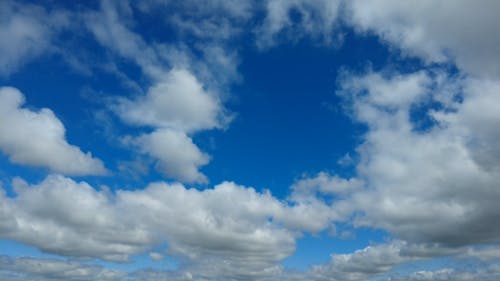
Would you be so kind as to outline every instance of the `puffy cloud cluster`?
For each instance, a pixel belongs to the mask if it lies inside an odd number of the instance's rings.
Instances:
[[[168,177],[185,182],[207,182],[206,176],[199,172],[199,168],[209,162],[210,158],[194,144],[191,135],[198,131],[224,127],[230,119],[227,115],[221,101],[221,95],[208,89],[184,61],[186,56],[181,50],[177,55],[171,56],[167,54],[176,50],[164,45],[150,45],[138,34],[129,29],[125,23],[124,18],[130,17],[132,12],[131,7],[126,4],[116,5],[103,1],[100,11],[88,13],[86,17],[88,28],[94,35],[98,42],[114,51],[119,55],[137,64],[152,82],[145,94],[140,94],[134,98],[120,98],[110,106],[125,123],[136,126],[154,128],[153,132],[143,134],[139,136],[127,136],[125,142],[139,151],[156,159],[158,170]],[[210,54],[215,54],[212,58],[224,58],[214,47],[203,49]],[[226,62],[215,63],[217,66]]]
[[[125,142],[137,148],[142,152],[158,159],[157,164],[157,169],[166,175],[187,182],[207,182],[207,177],[198,171],[198,167],[202,166],[208,163],[210,159],[208,155],[200,151],[190,138],[181,132],[170,129],[159,129],[149,134],[144,134],[138,137],[130,138],[126,138]]]
[[[118,106],[117,110],[120,116],[127,122],[132,124],[166,128],[189,132],[198,130],[215,128],[221,126],[220,115],[220,111],[221,107],[220,102],[214,94],[205,91],[199,81],[190,72],[185,69],[173,69],[167,73],[162,81],[158,84],[149,89],[148,94],[135,100],[123,100]]]
[[[497,280],[500,276],[500,265],[492,265],[485,268],[477,269],[462,269],[446,268],[433,271],[419,271],[412,273],[408,276],[393,276],[387,280],[394,281],[404,280],[417,281],[452,281],[450,280],[464,281],[481,280],[490,281]]]
[[[102,161],[93,157],[90,152],[84,153],[77,147],[68,143],[65,138],[65,127],[50,109],[44,108],[36,112],[22,107],[25,101],[24,95],[18,89],[10,87],[0,87],[0,150],[7,155],[12,162],[22,164],[44,167],[56,172],[69,175],[100,175],[108,173],[102,162]]]
[[[137,125],[151,126],[158,128],[151,133],[132,138],[126,138],[126,142],[136,147],[142,152],[158,159],[157,168],[166,175],[185,182],[207,182],[206,176],[198,171],[199,167],[209,163],[210,157],[199,150],[187,133],[203,129],[210,129],[220,127],[225,123],[221,103],[215,95],[205,91],[199,81],[188,71],[184,69],[174,69],[165,75],[164,80],[150,89],[146,95],[135,100],[122,99],[116,107],[116,111],[126,122]]]
[[[498,247],[477,250],[473,248],[457,248],[443,247],[437,244],[415,244],[397,240],[376,245],[372,245],[348,254],[332,254],[330,262],[314,266],[306,272],[299,276],[295,275],[294,278],[313,280],[328,280],[333,281],[340,280],[351,281],[374,280],[455,280],[494,280],[498,275],[498,263],[476,263],[470,258],[479,258],[484,261],[499,258],[496,254]],[[444,268],[433,271],[427,271],[423,270],[413,271],[416,263],[438,257],[446,257],[459,264],[474,264],[469,268]],[[390,271],[401,264],[405,269],[396,273]]]
[[[0,201],[0,237],[16,240],[36,247],[46,252],[67,256],[97,258],[114,261],[125,261],[132,255],[152,250],[156,246],[167,244],[166,254],[189,260],[192,267],[202,269],[196,271],[213,276],[225,276],[229,278],[254,279],[253,275],[267,275],[280,270],[278,263],[293,253],[296,239],[300,236],[302,231],[320,231],[328,226],[329,216],[326,206],[320,204],[284,202],[277,199],[268,192],[259,193],[253,189],[226,182],[202,191],[187,188],[181,184],[153,183],[141,190],[131,191],[119,190],[114,194],[104,189],[99,191],[84,182],[76,182],[68,178],[52,175],[39,184],[31,186],[20,179],[14,180],[13,187],[17,194],[13,199],[2,194]]]
[[[350,254],[341,254],[333,255],[330,262],[322,265],[314,266],[309,273],[311,279],[316,280],[343,280],[350,281],[365,280],[378,274],[386,273],[396,265],[411,261],[417,260],[423,258],[416,255],[406,255],[404,251],[411,247],[404,242],[396,241],[390,243],[367,247]]]
[[[356,178],[345,179],[336,175],[333,176],[325,172],[319,172],[316,176],[303,178],[295,182],[290,188],[293,191],[292,196],[298,196],[303,194],[312,193],[318,192],[324,195],[332,194],[337,195],[348,194],[359,189],[363,187],[364,183],[360,180]]]
[[[358,218],[356,224],[374,226],[391,231],[399,237],[413,241],[434,242],[457,245],[469,245],[479,243],[497,243],[500,230],[494,222],[500,218],[500,212],[496,203],[500,198],[500,193],[497,187],[500,174],[495,168],[500,158],[496,155],[484,151],[496,151],[497,143],[491,140],[500,133],[496,124],[500,117],[487,108],[500,106],[500,99],[496,96],[497,83],[487,82],[478,84],[478,80],[446,78],[444,73],[417,72],[403,75],[385,75],[377,73],[345,78],[342,82],[342,95],[348,95],[352,103],[353,114],[357,120],[367,125],[369,129],[364,137],[365,141],[358,149],[361,158],[357,168],[359,176],[367,182],[367,188],[352,195],[349,205],[364,211],[364,216]],[[426,129],[419,128],[417,120],[428,118],[433,122]],[[423,106],[425,112],[415,113],[415,109]],[[463,101],[452,97],[462,93]],[[479,127],[473,120],[481,120]],[[427,104],[440,104],[433,107]]]

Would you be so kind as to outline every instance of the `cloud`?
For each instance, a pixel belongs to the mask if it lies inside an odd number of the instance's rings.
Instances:
[[[24,103],[24,97],[22,93],[15,88],[9,87],[0,87],[0,150],[7,155],[12,162],[20,164],[43,167],[47,168],[54,172],[70,175],[105,175],[107,171],[101,160],[92,157],[90,152],[84,153],[76,146],[68,144],[65,138],[65,127],[50,109],[44,108],[36,112],[21,107]]]
[[[223,276],[230,278],[251,279],[272,274],[281,269],[279,262],[292,254],[295,248],[295,241],[303,231],[321,231],[328,226],[329,216],[325,214],[326,206],[313,203],[280,201],[267,192],[258,192],[253,189],[226,182],[202,191],[186,187],[179,183],[169,184],[162,182],[149,184],[145,189],[132,191],[118,190],[113,194],[105,189],[98,191],[84,182],[76,182],[66,177],[51,175],[38,185],[31,185],[17,178],[13,184],[16,196],[11,199],[4,194],[0,197],[0,237],[15,240],[38,248],[43,251],[69,257],[94,258],[115,261],[127,261],[131,255],[153,251],[155,246],[168,245],[167,250],[162,253],[188,262],[182,266],[189,270],[212,277]]]
[[[497,62],[500,58],[500,52],[497,47],[500,43],[500,37],[496,30],[500,23],[500,20],[495,11],[500,10],[500,3],[493,1],[485,1],[479,5],[466,0],[456,1],[443,1],[437,2],[429,0],[406,3],[395,0],[385,0],[369,1],[358,0],[354,1],[346,1],[347,12],[346,21],[361,32],[372,32],[378,35],[384,41],[399,48],[405,53],[418,56],[429,62],[445,62],[449,60],[457,65],[462,69],[472,74],[496,77],[500,72],[500,66]]]
[[[339,195],[351,192],[361,188],[363,186],[363,182],[360,180],[355,178],[347,179],[342,178],[336,175],[333,176],[329,174],[324,172],[319,172],[315,177],[307,178],[303,178],[297,181],[290,187],[296,195],[301,194],[315,193],[318,192],[324,195],[334,194]]]
[[[151,156],[157,160],[157,169],[169,177],[177,179],[183,182],[201,182],[206,183],[207,179],[203,174],[198,171],[199,167],[208,163],[210,159],[208,155],[201,152],[188,136],[181,132],[168,129],[159,129],[149,134],[145,134],[137,137],[125,138],[125,142],[137,147],[141,152]]]
[[[218,44],[223,44],[233,41],[244,33],[256,11],[255,3],[251,0],[229,1],[207,1],[202,4],[196,1],[189,0],[180,2],[150,1],[147,3],[138,3],[139,9],[150,15],[154,15],[154,11],[161,10],[168,14],[171,13],[167,20],[171,25],[175,27],[175,31],[182,42],[186,39],[191,40],[196,39],[202,41],[203,45]]]
[[[357,149],[360,154],[360,161],[357,167],[358,177],[366,182],[366,188],[352,194],[352,198],[337,204],[337,208],[345,212],[348,208],[353,212],[360,209],[364,214],[356,220],[354,224],[382,228],[405,240],[419,242],[433,242],[456,246],[499,242],[500,229],[495,222],[500,218],[500,213],[496,203],[500,198],[500,193],[497,188],[500,175],[496,169],[499,155],[484,151],[495,151],[497,147],[498,126],[493,125],[498,119],[497,113],[490,108],[500,106],[500,99],[495,95],[498,83],[487,80],[447,77],[445,73],[419,72],[407,74],[391,74],[369,73],[365,75],[343,77],[339,94],[351,101],[353,118],[369,127],[363,142]],[[417,120],[426,119],[432,120],[426,129],[418,128]],[[414,113],[416,108],[424,113]]]
[[[147,94],[139,97],[134,100],[120,99],[117,104],[113,106],[114,111],[127,123],[138,126],[150,126],[156,129],[151,133],[133,137],[128,137],[126,142],[134,147],[138,147],[141,152],[157,159],[157,168],[168,177],[187,182],[206,182],[207,178],[197,169],[210,161],[210,157],[199,150],[187,133],[196,131],[223,127],[231,119],[224,114],[224,109],[216,95],[205,90],[198,80],[188,71],[184,69],[173,69],[167,73],[162,81],[150,88]]]
[[[375,245],[371,245],[347,254],[332,254],[330,261],[323,264],[316,265],[299,276],[298,280],[326,280],[337,281],[388,280],[388,281],[409,280],[494,280],[500,271],[496,264],[475,263],[479,261],[470,258],[477,258],[479,252],[471,248],[455,248],[443,247],[437,244],[415,244],[399,240],[395,240]],[[470,270],[464,266],[459,270],[445,267],[432,271],[413,271],[419,267],[419,262],[424,261],[428,262],[435,257],[444,257],[455,262],[455,264],[461,264],[459,259],[468,258],[463,264],[470,264]],[[487,252],[485,256],[497,251],[498,247],[492,247]]]
[[[495,264],[481,268],[473,269],[463,269],[445,268],[437,270],[432,271],[428,270],[417,271],[405,276],[400,275],[396,275],[392,276],[389,280],[394,281],[406,280],[413,281],[468,281],[477,280],[492,281],[497,280],[500,276],[500,265]]]
[[[397,265],[411,260],[416,258],[401,255],[401,249],[405,246],[405,242],[396,242],[374,246],[369,246],[350,254],[344,254],[332,255],[331,261],[327,264],[314,266],[309,273],[311,279],[316,280],[343,280],[350,281],[365,280],[378,274],[387,272]]]
[[[109,2],[103,2],[99,11],[86,13],[86,25],[100,44],[117,54],[137,64],[150,81],[146,93],[132,98],[116,98],[110,107],[125,123],[132,126],[152,128],[152,133],[126,137],[130,146],[155,159],[159,170],[167,177],[186,182],[206,182],[207,178],[197,169],[209,162],[210,157],[201,151],[193,142],[192,135],[198,131],[225,128],[231,119],[222,104],[222,95],[217,89],[237,77],[232,55],[219,45],[205,45],[201,48],[202,58],[196,58],[189,50],[161,43],[150,44],[128,26],[133,20],[133,8],[126,4],[115,5]],[[151,8],[147,4],[139,9],[149,13]],[[159,5],[160,10],[166,8],[156,3],[149,3],[154,6]]]
[[[340,36],[333,33],[339,17],[339,12],[341,1],[311,1],[295,0],[291,1],[273,0],[267,0],[265,8],[265,17],[262,23],[255,30],[255,34],[257,46],[261,48],[268,48],[278,44],[284,39],[294,41],[306,37],[318,38],[328,43],[334,42],[339,40]]]
[[[171,69],[164,77],[161,81],[149,89],[147,94],[134,100],[121,99],[115,109],[119,116],[128,123],[135,125],[144,125],[162,128],[168,128],[186,132],[220,127],[223,125],[222,106],[217,97],[212,93],[206,91],[201,83],[190,72],[185,69]]]
[[[26,4],[21,5],[12,1],[3,1],[0,4],[0,18],[2,18],[2,23],[0,26],[0,52],[3,56],[0,56],[0,75],[7,75],[17,71],[23,64],[47,51],[51,48],[52,41],[57,33],[62,29],[67,26],[69,21],[67,13],[57,10],[49,12],[42,8],[34,5]]]

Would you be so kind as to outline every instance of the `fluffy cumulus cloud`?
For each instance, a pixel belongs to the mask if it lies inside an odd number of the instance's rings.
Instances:
[[[13,199],[2,195],[0,203],[0,237],[16,240],[49,252],[65,256],[99,258],[114,261],[127,261],[130,255],[149,251],[155,246],[168,244],[165,254],[189,260],[187,267],[213,278],[217,276],[240,279],[253,279],[261,275],[265,276],[280,270],[278,263],[294,251],[295,241],[303,231],[319,231],[328,226],[329,217],[324,212],[325,206],[302,203],[284,202],[277,199],[268,192],[259,193],[253,189],[226,182],[204,191],[187,188],[181,184],[153,183],[142,190],[132,191],[118,190],[115,195],[104,189],[99,191],[84,182],[77,182],[62,176],[49,176],[40,184],[31,186],[19,178],[12,184],[17,195]]]
[[[135,100],[121,100],[117,106],[116,111],[126,122],[136,125],[145,125],[155,127],[174,129],[179,131],[186,132],[194,131],[202,129],[210,129],[222,126],[222,106],[216,95],[205,90],[200,81],[191,73],[185,69],[173,69],[166,74],[162,80],[149,89],[147,95],[139,97]]]
[[[313,193],[318,192],[324,194],[334,194],[339,195],[353,192],[363,186],[363,182],[356,178],[345,179],[336,175],[333,176],[329,174],[324,172],[319,172],[316,176],[308,178],[303,178],[297,181],[290,187],[293,192],[293,196],[297,196],[303,194]]]
[[[498,242],[500,230],[495,223],[500,217],[496,203],[500,197],[497,185],[500,175],[496,167],[499,160],[496,155],[484,151],[495,150],[496,144],[491,139],[498,134],[498,128],[492,125],[499,119],[491,111],[479,105],[486,101],[492,106],[500,106],[500,100],[492,94],[497,87],[495,83],[481,83],[482,89],[475,88],[477,80],[446,78],[444,73],[417,72],[403,75],[372,73],[362,76],[344,78],[341,95],[350,95],[354,117],[369,127],[364,143],[358,148],[361,158],[357,167],[359,176],[367,182],[367,188],[354,194],[347,205],[363,210],[365,215],[358,218],[356,224],[380,227],[408,240],[460,245],[468,245],[477,243]],[[426,118],[430,119],[430,124],[422,128],[417,121]],[[463,102],[451,96],[463,93]],[[414,111],[422,106],[428,110],[424,112]],[[429,107],[424,105],[436,102],[439,106]],[[473,120],[481,120],[481,126],[476,126]]]
[[[491,260],[492,256],[470,248],[457,248],[443,247],[437,244],[415,244],[397,240],[376,245],[372,245],[348,254],[333,254],[329,262],[314,266],[300,277],[310,280],[350,281],[373,280],[385,280],[389,281],[400,280],[493,280],[498,277],[498,264],[476,263],[472,260],[467,258],[470,253],[476,253],[483,259]],[[463,266],[460,268],[443,268],[433,271],[413,271],[417,263],[431,259],[437,257],[445,257]],[[399,265],[403,269],[398,273],[390,271]],[[495,249],[489,249],[485,252],[495,252]]]
[[[497,76],[500,72],[498,61],[500,57],[500,50],[496,47],[500,42],[500,37],[495,35],[500,22],[496,12],[500,8],[500,4],[496,1],[482,1],[478,3],[465,0],[456,1],[452,0],[436,2],[431,0],[403,2],[395,0],[383,0],[371,1],[357,0],[355,1],[347,1],[347,21],[362,32],[372,32],[393,46],[397,46],[405,53],[418,56],[429,62],[444,62],[449,60],[472,74]]]
[[[143,153],[151,156],[157,159],[157,169],[161,172],[168,176],[173,177],[184,182],[206,182],[207,178],[203,174],[198,171],[198,168],[208,163],[210,159],[208,155],[200,151],[190,138],[182,132],[168,129],[159,129],[149,134],[145,134],[137,137],[125,138],[125,142],[136,147]]]
[[[331,261],[326,264],[313,267],[309,273],[313,280],[344,280],[348,281],[353,280],[365,280],[377,274],[385,273],[396,265],[413,260],[418,259],[418,256],[407,256],[402,253],[406,245],[404,242],[396,241],[396,242],[374,246],[369,246],[350,254],[344,254],[332,255]]]
[[[24,96],[20,91],[15,88],[9,87],[2,87],[0,90],[0,150],[7,155],[12,162],[16,163],[42,167],[46,167],[52,171],[69,175],[100,175],[108,173],[102,162],[102,161],[93,157],[90,152],[84,153],[76,146],[69,144],[65,138],[65,127],[50,109],[44,108],[38,111],[32,111],[22,107],[25,101]]]
[[[157,168],[168,177],[187,182],[206,182],[208,178],[199,171],[199,167],[208,163],[211,157],[200,151],[187,134],[205,129],[221,128],[231,119],[224,114],[224,109],[219,99],[215,94],[208,91],[192,73],[185,69],[172,69],[156,84],[149,89],[146,95],[138,97],[134,100],[122,99],[114,106],[115,112],[127,123],[138,126],[149,126],[157,129],[151,133],[133,137],[127,137],[127,143],[139,148],[139,151],[156,159],[158,164]]]
[[[127,123],[137,126],[152,127],[156,129],[151,133],[133,137],[126,137],[127,143],[139,148],[139,151],[156,159],[158,169],[168,177],[187,182],[206,182],[206,177],[197,169],[209,162],[211,157],[200,151],[188,134],[197,131],[223,127],[231,119],[223,112],[225,111],[218,97],[205,89],[198,79],[190,72],[185,69],[171,69],[162,80],[150,88],[146,94],[133,100],[127,99],[120,99],[117,104],[113,106],[114,111]]]
[[[354,225],[381,228],[404,240],[419,243],[431,243],[448,248],[450,252],[437,251],[436,256],[453,255],[463,247],[484,244],[497,244],[500,231],[495,222],[500,218],[500,212],[496,203],[500,198],[498,183],[500,176],[498,169],[499,158],[497,141],[499,134],[497,109],[500,105],[498,80],[493,77],[498,73],[499,65],[494,59],[499,54],[495,47],[498,36],[481,36],[485,31],[494,29],[498,20],[491,11],[497,8],[493,2],[476,5],[468,3],[440,4],[442,8],[436,7],[436,2],[424,1],[410,4],[393,1],[377,1],[370,3],[363,1],[353,1],[346,5],[348,20],[360,33],[370,32],[379,36],[386,43],[401,50],[404,54],[416,56],[429,63],[438,62],[456,63],[460,74],[450,74],[445,70],[424,70],[411,73],[399,73],[393,70],[358,74],[344,73],[339,82],[338,94],[345,99],[353,119],[365,125],[367,130],[363,137],[363,143],[356,149],[360,157],[356,167],[357,177],[365,183],[364,187],[349,194],[347,198],[334,203],[338,213],[355,215]],[[401,276],[393,275],[389,280],[494,280],[497,273],[492,265],[475,270],[444,269],[436,271],[423,271]],[[483,259],[496,258],[496,247],[477,253],[476,249],[460,255]],[[363,269],[357,269],[355,275],[338,273],[349,280],[364,280]],[[409,261],[406,249],[405,259],[386,257],[382,260],[395,261],[388,267]],[[333,268],[342,269],[338,264],[341,256],[335,256],[332,260]],[[329,266],[321,266],[315,269],[322,273]],[[382,265],[372,273],[387,271]],[[414,251],[409,256],[421,256],[422,252]],[[359,264],[352,259],[351,264]],[[353,258],[349,255],[342,258]]]

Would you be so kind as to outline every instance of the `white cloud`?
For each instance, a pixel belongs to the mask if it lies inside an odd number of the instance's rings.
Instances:
[[[489,1],[473,2],[465,0],[450,0],[437,2],[430,0],[405,2],[396,0],[380,0],[372,1],[356,0],[354,1],[346,1],[348,12],[347,21],[361,31],[373,32],[392,45],[399,47],[406,53],[418,56],[429,62],[443,62],[449,59],[456,63],[459,67],[472,74],[497,76],[500,72],[500,66],[497,62],[500,58],[500,51],[497,47],[500,43],[500,37],[497,31],[500,21],[496,11],[500,10],[500,3],[496,1]]]
[[[24,96],[17,88],[3,87],[0,90],[0,150],[7,155],[12,162],[16,163],[49,168],[52,171],[59,173],[70,175],[102,175],[107,173],[102,161],[93,157],[90,152],[84,153],[76,146],[68,144],[65,138],[65,128],[61,122],[50,109],[44,108],[36,112],[21,107],[24,103]]]
[[[137,147],[141,152],[151,156],[157,160],[157,169],[169,177],[177,179],[184,182],[201,182],[206,183],[207,179],[202,173],[198,171],[199,167],[208,163],[210,159],[208,155],[200,151],[198,147],[194,144],[190,138],[183,133],[178,131],[167,129],[159,129],[149,134],[145,134],[137,137],[127,138],[125,141],[132,145]]]
[[[0,237],[15,240],[38,248],[44,251],[65,256],[98,258],[115,261],[125,261],[132,255],[153,250],[154,246],[169,245],[164,254],[188,261],[184,268],[212,277],[225,276],[232,278],[250,279],[273,274],[281,270],[279,262],[292,254],[295,248],[295,241],[303,231],[320,231],[328,226],[329,217],[325,214],[326,206],[309,203],[279,201],[268,192],[259,193],[253,189],[226,182],[202,191],[187,188],[181,184],[153,183],[141,190],[130,191],[120,190],[113,194],[106,190],[97,191],[85,182],[78,183],[62,176],[50,176],[38,185],[30,185],[17,178],[13,184],[16,196],[9,199],[4,193],[0,199]]]
[[[375,107],[383,107],[389,110],[393,109],[397,110],[402,109],[406,109],[413,104],[419,101],[418,99],[427,94],[421,89],[431,86],[431,81],[426,72],[422,71],[407,75],[391,75],[385,76],[380,73],[368,73],[360,77],[350,80],[348,76],[342,80],[342,86],[352,92],[358,93],[354,98],[354,102],[361,106],[365,104],[369,104]],[[359,119],[364,112],[360,109],[356,109]],[[364,95],[363,90],[369,90],[369,94]],[[369,116],[365,117],[370,122]]]
[[[168,177],[187,182],[207,182],[206,177],[197,169],[209,162],[210,157],[199,150],[187,133],[205,129],[222,128],[231,119],[224,115],[224,109],[216,95],[205,90],[202,84],[187,70],[174,68],[167,73],[162,81],[151,87],[146,95],[139,97],[134,100],[122,99],[114,107],[115,112],[127,123],[135,125],[150,126],[157,128],[154,132],[135,137],[129,137],[129,144],[136,147],[143,153],[157,159],[157,168]]]
[[[332,255],[331,262],[321,265],[315,266],[307,273],[312,280],[339,280],[352,281],[365,280],[378,274],[385,273],[397,265],[418,258],[401,255],[401,250],[407,245],[403,242],[396,241],[396,242],[374,246],[369,246],[350,254],[342,254]]]
[[[68,25],[68,15],[64,12],[56,10],[49,12],[42,8],[34,5],[16,3],[12,1],[2,1],[0,4],[0,17],[3,21],[0,25],[0,53],[0,74],[5,75],[11,74],[28,61],[40,55],[44,52],[49,50],[54,36],[60,29]]]
[[[145,96],[139,97],[135,100],[121,100],[117,106],[116,111],[126,122],[136,125],[144,125],[162,128],[167,128],[174,129],[186,132],[204,129],[209,129],[221,127],[223,125],[222,106],[216,96],[212,93],[206,91],[201,83],[188,70],[175,68],[166,73],[160,82],[151,87]]]
[[[412,263],[424,260],[429,260],[436,257],[455,257],[459,254],[464,253],[465,249],[461,248],[456,249],[452,248],[442,247],[436,244],[414,244],[399,240],[386,242],[382,244],[371,245],[359,250],[346,254],[332,254],[330,261],[326,263],[314,266],[303,275],[302,279],[314,280],[349,281],[376,280],[413,280],[414,273],[410,273],[406,275],[398,275],[394,272],[401,272],[400,270],[392,271],[398,267],[407,268],[418,268],[418,265]],[[458,277],[468,276],[458,273],[453,276]],[[456,280],[454,279],[445,279],[448,280]]]
[[[355,178],[347,179],[342,178],[336,175],[333,176],[329,174],[324,172],[320,172],[314,177],[307,178],[303,178],[295,182],[291,187],[291,188],[295,194],[305,194],[319,192],[323,194],[323,195],[334,194],[340,195],[344,193],[349,193],[355,191],[363,186],[363,182],[360,180]]]
[[[497,125],[500,119],[500,113],[498,109],[500,102],[498,95],[500,92],[500,80],[480,79],[468,79],[464,85],[464,102],[456,106],[459,111],[458,114],[436,114],[436,119],[442,119],[443,122],[454,126],[456,131],[461,131],[469,137],[468,142],[473,158],[482,168],[489,172],[497,171],[500,166],[500,144],[498,141],[500,138],[500,130]]]
[[[498,126],[493,125],[500,119],[492,108],[500,106],[500,99],[495,95],[498,84],[488,80],[478,81],[474,79],[442,79],[446,76],[441,73],[416,72],[404,75],[383,75],[371,73],[360,77],[343,77],[341,95],[350,95],[354,118],[367,125],[369,129],[364,137],[364,143],[357,149],[361,157],[357,168],[359,177],[366,182],[367,188],[353,194],[351,199],[337,204],[338,210],[362,210],[365,214],[354,223],[382,228],[391,232],[397,236],[412,241],[435,242],[457,246],[499,242],[500,229],[495,222],[500,218],[497,202],[500,198],[500,193],[496,187],[500,178],[500,174],[495,167],[500,160],[499,155],[484,151],[496,151],[497,144],[495,140],[499,133]],[[436,123],[423,130],[416,128],[415,119],[429,118]],[[411,110],[416,106],[426,107],[426,103],[439,102],[442,107],[428,108],[417,116]],[[463,103],[450,97],[450,92],[456,96],[463,95]]]

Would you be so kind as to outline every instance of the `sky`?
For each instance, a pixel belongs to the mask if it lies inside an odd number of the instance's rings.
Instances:
[[[40,1],[2,0],[0,10],[0,279],[11,281],[95,280],[110,281],[157,280],[180,281],[294,281],[500,280],[500,94],[500,2],[485,0],[400,1],[396,0],[248,0]]]

